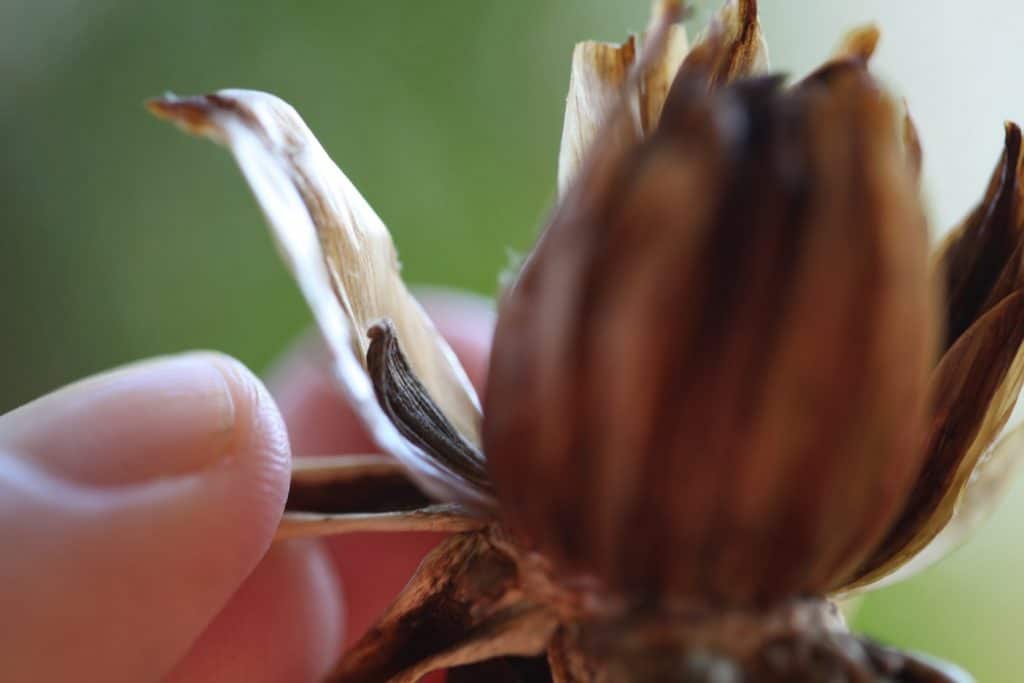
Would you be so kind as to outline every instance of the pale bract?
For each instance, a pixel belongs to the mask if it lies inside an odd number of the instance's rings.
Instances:
[[[618,102],[637,57],[637,41],[646,39],[646,35],[632,38],[621,44],[587,41],[578,43],[573,51],[569,84],[558,163],[558,178],[559,194],[564,194],[582,165],[589,147],[612,107]],[[672,26],[668,35],[665,49],[644,75],[631,87],[627,97],[632,119],[638,136],[647,135],[657,124],[665,98],[675,74],[689,49],[684,26]]]
[[[184,98],[167,96],[150,104],[155,113],[176,122],[190,132],[208,137],[230,148],[266,217],[285,260],[296,279],[333,356],[338,383],[383,450],[399,459],[422,487],[439,499],[487,508],[491,502],[475,487],[464,485],[457,474],[447,472],[403,437],[379,406],[366,370],[367,332],[374,322],[385,318],[393,323],[409,362],[435,402],[467,441],[479,443],[480,415],[478,398],[458,360],[401,281],[395,248],[386,227],[348,179],[333,162],[293,108],[273,95],[254,91],[228,90],[207,96]]]

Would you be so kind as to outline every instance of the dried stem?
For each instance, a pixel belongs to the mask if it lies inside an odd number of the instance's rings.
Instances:
[[[403,466],[389,457],[372,455],[348,456],[300,457],[295,459],[286,511],[276,535],[276,540],[298,537],[369,531],[420,531],[459,532],[482,528],[486,523],[457,504],[435,504],[409,479]]]

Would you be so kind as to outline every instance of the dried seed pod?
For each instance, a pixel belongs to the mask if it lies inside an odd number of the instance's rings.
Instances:
[[[788,91],[773,77],[723,84],[719,59],[686,60],[665,104],[660,125],[651,137],[624,150],[593,148],[590,164],[559,207],[538,246],[501,305],[486,399],[484,443],[506,520],[527,546],[547,554],[564,580],[585,579],[597,594],[631,601],[759,603],[836,588],[866,558],[898,513],[921,463],[918,439],[935,334],[928,282],[926,228],[914,178],[903,151],[901,114],[867,73],[860,55],[837,60]]]

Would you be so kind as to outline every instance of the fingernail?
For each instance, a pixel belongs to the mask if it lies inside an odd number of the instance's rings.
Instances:
[[[235,406],[225,373],[227,360],[213,354],[193,353],[135,364],[75,383],[0,417],[0,444],[13,452],[24,454],[56,476],[89,485],[118,485],[183,474],[201,469],[220,458],[228,450],[236,420]]]

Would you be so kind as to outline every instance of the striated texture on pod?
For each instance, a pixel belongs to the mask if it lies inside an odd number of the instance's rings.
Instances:
[[[632,604],[760,604],[837,588],[869,555],[900,511],[921,464],[919,437],[935,338],[927,259],[927,232],[913,171],[903,150],[902,114],[866,72],[861,58],[840,58],[789,89],[773,76],[723,83],[684,65],[665,102],[659,127],[646,139],[604,148],[599,134],[586,167],[561,203],[520,277],[501,302],[485,406],[484,444],[506,522],[523,544],[551,558],[554,575]]]

